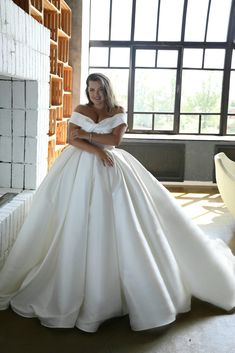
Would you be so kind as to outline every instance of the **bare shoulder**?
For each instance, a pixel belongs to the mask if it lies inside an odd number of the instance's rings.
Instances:
[[[96,113],[95,113],[93,108],[92,107],[88,105],[83,105],[81,104],[77,106],[74,110],[74,111],[84,115],[91,118],[91,119],[96,120]]]
[[[88,105],[84,105],[80,104],[79,105],[75,107],[74,111],[82,114],[86,114],[89,110],[90,109],[86,106]]]
[[[122,106],[118,106],[114,108],[114,114],[125,113],[125,111],[123,107]]]

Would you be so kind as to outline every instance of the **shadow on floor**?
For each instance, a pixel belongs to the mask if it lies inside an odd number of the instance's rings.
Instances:
[[[228,314],[223,310],[201,301],[192,299],[192,311],[180,315],[175,322],[165,327],[146,331],[135,332],[131,330],[127,316],[106,321],[99,329],[96,333],[89,334],[76,329],[51,329],[41,326],[37,319],[29,319],[21,317],[16,314],[9,309],[5,311],[0,311],[0,352],[3,353],[146,353],[153,353],[157,352],[164,353],[195,353],[235,353],[235,348],[233,344],[230,349],[230,342],[226,343],[226,338],[220,331],[224,325],[233,331],[228,332],[228,337],[232,337],[231,335],[235,328],[234,315]],[[213,335],[213,341],[220,334],[216,332],[216,328],[222,336],[221,348],[217,342],[216,349],[210,346],[205,351],[206,345],[203,343],[203,350],[199,350],[204,339],[210,343]]]

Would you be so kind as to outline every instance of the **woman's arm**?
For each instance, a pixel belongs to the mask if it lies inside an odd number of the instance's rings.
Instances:
[[[121,124],[112,130],[112,132],[107,134],[91,133],[84,131],[80,129],[78,130],[74,130],[72,134],[74,139],[78,138],[91,142],[96,142],[104,145],[119,146],[121,142],[123,136],[126,130],[126,124]]]
[[[113,166],[113,161],[109,154],[105,151],[97,146],[94,145],[88,142],[83,139],[79,138],[78,133],[80,131],[82,131],[80,127],[72,123],[69,123],[68,134],[68,143],[73,146],[81,149],[90,153],[92,153],[96,155],[102,162],[104,166]]]
[[[126,130],[127,126],[125,123],[123,123],[112,130],[112,132],[107,134],[91,133],[86,132],[80,129],[81,130],[76,130],[74,131],[74,135],[75,139],[77,137],[84,140],[91,142],[91,141],[96,142],[100,144],[106,145],[117,146],[121,143],[122,138]],[[92,114],[94,114],[94,112],[91,108],[86,105],[79,105],[75,108],[75,112],[77,112],[83,114],[92,118]],[[124,108],[120,106],[117,106],[112,112],[112,114],[124,113]]]

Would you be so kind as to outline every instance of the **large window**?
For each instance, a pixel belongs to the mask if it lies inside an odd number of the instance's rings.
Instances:
[[[90,0],[90,44],[89,67],[90,72],[104,72],[112,81],[120,104],[124,106],[128,113],[128,120],[129,132],[142,133],[235,135],[235,0],[103,0]],[[102,13],[102,18],[96,13]]]

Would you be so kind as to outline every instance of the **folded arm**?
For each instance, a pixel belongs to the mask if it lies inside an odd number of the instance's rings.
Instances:
[[[73,138],[76,139],[81,139],[90,142],[94,142],[105,145],[118,146],[120,145],[123,136],[126,130],[126,124],[122,124],[114,128],[111,133],[103,134],[95,133],[91,133],[84,131],[80,129],[76,129],[71,133]]]
[[[117,127],[109,134],[98,134],[92,133],[92,136],[88,133],[84,131],[78,126],[72,123],[69,123],[68,139],[68,143],[73,146],[94,154],[100,159],[104,166],[113,166],[113,161],[109,153],[96,145],[92,144],[92,141],[98,142],[98,143],[106,145],[118,145],[121,141],[122,136],[126,129],[126,124],[122,124]]]

